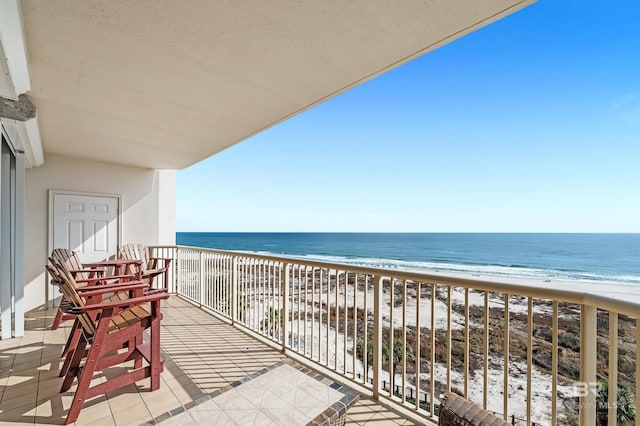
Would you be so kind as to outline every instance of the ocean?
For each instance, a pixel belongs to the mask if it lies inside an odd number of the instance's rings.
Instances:
[[[620,283],[640,285],[640,234],[480,233],[235,233],[177,232],[177,244],[182,245],[277,255],[354,265],[372,266],[426,272],[449,272],[506,277],[516,277],[540,280],[554,279]]]

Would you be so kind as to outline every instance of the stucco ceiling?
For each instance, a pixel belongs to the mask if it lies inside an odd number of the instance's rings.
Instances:
[[[28,95],[37,108],[45,152],[153,168],[184,168],[371,78],[534,2],[510,0],[364,0],[336,1],[239,0],[235,1],[191,0],[187,2],[171,0],[21,0],[33,88]]]

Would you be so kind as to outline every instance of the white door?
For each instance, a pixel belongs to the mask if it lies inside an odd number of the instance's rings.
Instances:
[[[70,194],[51,191],[50,196],[51,215],[50,220],[50,250],[57,248],[67,248],[78,253],[82,262],[94,262],[101,261],[116,255],[119,241],[119,196],[105,196]],[[55,298],[59,297],[58,289],[52,289],[51,295]]]

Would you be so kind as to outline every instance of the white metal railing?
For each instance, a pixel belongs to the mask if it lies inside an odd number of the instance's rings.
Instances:
[[[636,374],[640,335],[640,305],[600,295],[563,290],[312,261],[281,257],[180,246],[158,246],[152,248],[154,256],[173,258],[169,290],[281,347],[284,351],[316,366],[322,367],[412,416],[437,422],[438,396],[445,390],[453,390],[514,424],[539,425],[577,422],[581,425],[595,425],[599,416],[607,415],[610,426],[630,408],[639,407],[640,371]],[[598,391],[601,382],[608,383],[608,392]]]

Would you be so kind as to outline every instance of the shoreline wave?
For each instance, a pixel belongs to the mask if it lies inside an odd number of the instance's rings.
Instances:
[[[284,256],[305,260],[310,260],[322,262],[339,263],[357,266],[379,267],[417,272],[457,273],[475,276],[479,275],[503,278],[516,278],[545,281],[550,279],[557,280],[602,283],[640,285],[640,276],[626,275],[612,275],[600,274],[582,271],[553,270],[527,267],[523,265],[481,265],[441,262],[430,262],[383,258],[351,257],[344,256],[312,254],[298,255],[283,253],[276,253],[262,250],[250,252],[263,255]]]

